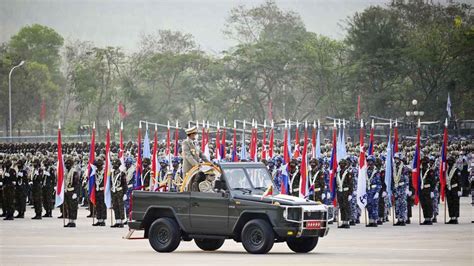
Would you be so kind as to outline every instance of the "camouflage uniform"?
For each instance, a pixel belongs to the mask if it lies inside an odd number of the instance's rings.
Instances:
[[[404,166],[402,162],[398,165],[394,164],[393,175],[393,193],[395,200],[395,215],[399,222],[399,226],[407,221],[407,191],[409,188],[409,177],[410,173],[409,169]]]
[[[367,170],[367,207],[369,219],[376,222],[379,216],[378,213],[378,206],[381,187],[382,189],[382,184],[380,175],[376,168],[372,168]]]

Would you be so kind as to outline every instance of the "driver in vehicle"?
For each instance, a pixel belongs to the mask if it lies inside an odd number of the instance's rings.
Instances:
[[[199,183],[198,187],[200,192],[213,193],[214,191],[214,182],[216,178],[214,171],[211,169],[204,173],[205,175],[205,180]]]

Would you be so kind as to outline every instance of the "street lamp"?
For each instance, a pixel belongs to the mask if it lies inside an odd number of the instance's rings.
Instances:
[[[11,76],[14,69],[20,67],[24,65],[25,61],[22,60],[20,63],[12,68],[9,73],[9,136],[11,141],[12,135],[12,119],[11,102]]]
[[[417,117],[418,119],[424,116],[424,111],[417,110],[416,106],[417,106],[418,101],[415,99],[413,99],[411,103],[412,103],[413,107],[413,111],[406,111],[406,116],[409,117],[413,117],[413,118],[416,123]]]

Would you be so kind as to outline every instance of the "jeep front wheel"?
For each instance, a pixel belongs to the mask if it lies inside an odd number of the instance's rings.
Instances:
[[[241,233],[241,237],[242,243],[247,252],[254,254],[264,254],[269,252],[273,246],[274,242],[274,236],[273,229],[267,221],[260,219],[254,219],[247,222],[243,228]]]
[[[313,250],[316,246],[318,242],[318,237],[309,237],[305,238],[291,238],[287,240],[287,244],[289,248],[293,251],[297,253],[307,253]]]
[[[223,239],[194,239],[195,242],[197,246],[201,249],[205,251],[214,251],[218,249],[223,245],[225,240]]]
[[[168,218],[160,218],[155,220],[150,227],[148,235],[149,242],[153,249],[158,252],[171,252],[175,250],[179,246],[181,237],[179,227],[175,220]]]

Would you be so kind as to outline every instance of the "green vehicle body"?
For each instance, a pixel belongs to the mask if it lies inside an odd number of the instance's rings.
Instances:
[[[215,193],[193,192],[159,192],[133,191],[132,196],[131,219],[128,223],[130,229],[139,230],[144,230],[144,237],[148,238],[148,229],[155,220],[165,217],[175,219],[181,231],[182,240],[188,241],[194,238],[203,239],[233,239],[240,243],[241,230],[247,222],[253,219],[262,219],[268,222],[273,229],[276,242],[283,242],[289,238],[322,237],[326,236],[329,230],[327,222],[332,220],[332,207],[311,201],[285,195],[274,195],[264,196],[230,190],[223,192]],[[266,168],[262,163],[221,163],[219,166],[223,173],[219,180],[226,180],[225,170],[238,168],[245,169]]]

